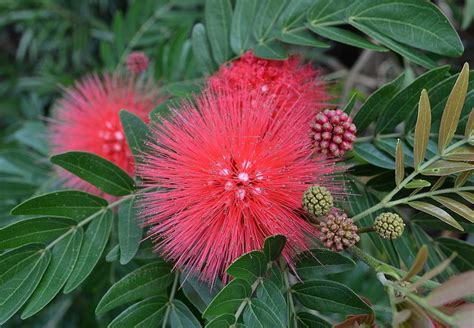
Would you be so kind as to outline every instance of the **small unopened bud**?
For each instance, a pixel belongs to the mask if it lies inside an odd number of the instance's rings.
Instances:
[[[328,189],[322,186],[315,185],[308,188],[305,192],[303,196],[302,206],[305,211],[318,217],[328,214],[333,206],[333,198],[331,194]]]
[[[402,218],[398,215],[394,213],[381,213],[375,220],[374,225],[374,229],[377,233],[377,234],[383,238],[390,239],[394,239],[398,238],[403,234],[405,225]]]
[[[149,63],[149,59],[145,53],[138,51],[129,54],[127,58],[127,68],[130,72],[135,74],[139,74],[143,72],[147,69]]]
[[[324,246],[334,251],[341,251],[351,247],[357,243],[360,239],[357,226],[353,222],[345,213],[341,214],[333,213],[328,215],[326,220],[320,223],[320,230],[321,234],[320,239],[323,242]]]

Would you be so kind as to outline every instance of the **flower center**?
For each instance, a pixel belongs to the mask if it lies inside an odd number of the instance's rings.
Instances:
[[[265,179],[263,173],[255,169],[250,161],[246,160],[239,163],[230,158],[230,161],[226,160],[226,164],[219,162],[215,163],[217,170],[217,181],[222,181],[224,191],[235,197],[236,200],[245,202],[262,194],[263,190],[261,183]]]
[[[114,125],[109,121],[107,121],[102,129],[98,131],[99,138],[102,140],[102,149],[105,154],[113,156],[114,154],[123,153],[126,149],[126,142],[124,134],[120,128]]]

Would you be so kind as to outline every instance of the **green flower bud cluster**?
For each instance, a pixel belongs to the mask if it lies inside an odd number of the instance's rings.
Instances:
[[[398,238],[403,234],[405,225],[402,218],[398,215],[394,213],[381,213],[375,220],[374,225],[374,229],[377,233],[377,234],[383,238],[390,239],[394,239]]]
[[[333,206],[334,202],[333,197],[327,188],[321,186],[315,185],[308,188],[305,192],[303,196],[302,206],[305,211],[318,217],[328,214]]]

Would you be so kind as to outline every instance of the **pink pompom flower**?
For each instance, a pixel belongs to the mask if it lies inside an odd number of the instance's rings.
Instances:
[[[125,109],[137,115],[146,122],[149,122],[148,115],[155,107],[159,99],[151,81],[145,82],[138,82],[135,78],[104,74],[103,79],[96,75],[90,75],[77,82],[73,87],[66,89],[64,97],[55,104],[49,130],[49,136],[51,147],[51,152],[55,154],[70,151],[82,151],[94,153],[114,163],[132,176],[135,172],[135,163],[130,149],[126,141],[124,132],[120,122],[119,111]],[[91,192],[100,193],[96,188],[64,170],[60,170],[59,173],[67,187],[76,188]]]
[[[314,157],[309,138],[295,138],[295,133],[300,129],[299,122],[306,115],[298,100],[293,100],[291,94],[286,100],[280,99],[283,105],[291,104],[291,115],[274,116],[275,101],[264,96],[251,96],[247,90],[230,88],[216,89],[211,87],[194,100],[196,104],[184,103],[171,118],[153,128],[153,141],[149,146],[149,151],[144,157],[144,163],[139,165],[139,173],[144,179],[146,187],[157,187],[156,191],[145,194],[141,206],[142,219],[150,228],[149,232],[157,250],[162,256],[175,262],[177,267],[187,269],[212,283],[217,276],[226,279],[225,270],[236,258],[249,251],[262,248],[265,237],[277,234],[286,235],[288,242],[282,254],[291,265],[296,254],[309,248],[311,237],[318,237],[318,231],[302,218],[301,199],[308,186],[315,183],[326,186],[332,190],[339,189],[331,176],[336,170],[332,161]]]
[[[319,71],[313,68],[311,64],[303,64],[302,60],[296,55],[291,56],[286,60],[272,60],[257,58],[252,51],[248,51],[239,58],[227,65],[223,65],[217,73],[209,79],[209,85],[214,88],[225,86],[231,88],[243,87],[250,95],[263,95],[274,100],[275,110],[282,111],[290,110],[293,108],[292,103],[298,101],[300,109],[304,109],[305,115],[301,116],[301,122],[299,122],[300,130],[303,134],[309,134],[308,130],[311,122],[314,118],[316,114],[324,108],[330,98],[325,89],[325,84],[319,75]]]
[[[130,53],[127,58],[127,67],[128,71],[134,74],[139,74],[145,71],[147,68],[149,64],[149,59],[147,55],[143,52],[139,51],[135,51],[135,52]]]

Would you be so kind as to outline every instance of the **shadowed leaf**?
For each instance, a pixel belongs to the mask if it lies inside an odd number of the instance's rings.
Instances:
[[[473,223],[474,223],[474,210],[471,209],[465,205],[454,200],[450,198],[442,196],[433,196],[432,198],[447,208]]]
[[[416,209],[431,215],[452,226],[458,229],[459,230],[464,231],[463,227],[448,213],[442,209],[436,206],[429,203],[418,201],[412,201],[414,202],[410,202],[407,204]]]
[[[469,116],[468,121],[466,125],[465,132],[465,137],[468,138],[473,134],[474,130],[474,109],[473,107]]]

